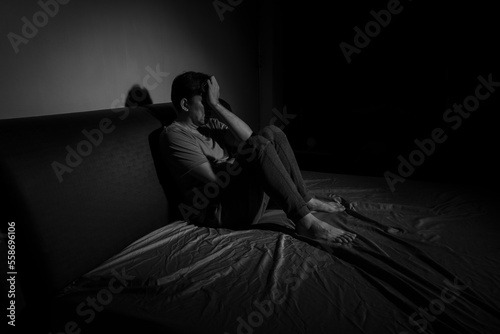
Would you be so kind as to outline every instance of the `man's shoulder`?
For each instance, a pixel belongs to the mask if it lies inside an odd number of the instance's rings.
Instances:
[[[166,133],[178,131],[180,128],[180,127],[177,122],[175,122],[175,121],[168,125],[164,125],[162,133]]]
[[[196,133],[183,127],[175,122],[167,126],[164,126],[163,130],[160,135],[161,139],[165,141],[171,142],[182,141],[203,141],[203,137],[204,139],[211,138],[217,135],[215,134],[221,130],[229,130],[228,126],[219,120],[215,118],[210,118],[206,123],[206,124],[198,128],[198,133]]]
[[[174,122],[168,126],[164,126],[163,129],[160,134],[160,140],[163,142],[172,143],[181,140],[185,140],[189,135],[188,133]]]
[[[165,136],[172,136],[185,135],[189,135],[189,131],[188,131],[177,123],[175,122],[174,122],[167,126],[163,126],[163,130],[161,134]]]

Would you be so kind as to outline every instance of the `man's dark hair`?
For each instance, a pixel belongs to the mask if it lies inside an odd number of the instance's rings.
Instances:
[[[211,77],[208,75],[200,72],[188,71],[190,72],[185,72],[177,76],[173,81],[171,91],[171,100],[178,113],[182,110],[180,103],[183,98],[190,99],[196,95],[202,95],[202,86]]]

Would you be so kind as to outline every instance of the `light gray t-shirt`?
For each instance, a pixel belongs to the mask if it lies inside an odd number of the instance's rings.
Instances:
[[[214,118],[210,118],[205,125],[195,130],[190,129],[174,121],[171,125],[165,127],[160,136],[160,147],[163,158],[182,193],[183,197],[183,202],[191,208],[184,207],[184,210],[202,211],[207,208],[202,203],[204,199],[200,199],[200,194],[203,194],[203,188],[204,184],[193,176],[190,172],[195,168],[206,162],[209,162],[216,171],[220,165],[230,161],[230,156],[225,139],[229,129],[225,124]]]

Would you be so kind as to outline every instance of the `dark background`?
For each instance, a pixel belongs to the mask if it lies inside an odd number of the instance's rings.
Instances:
[[[363,31],[367,22],[375,20],[369,11],[387,10],[388,0],[366,1],[309,2],[289,0],[236,0],[221,20],[211,0],[73,1],[59,6],[59,10],[28,44],[21,44],[19,54],[14,52],[7,35],[12,32],[20,35],[24,16],[30,20],[41,8],[37,0],[6,0],[0,13],[0,27],[4,33],[0,48],[2,74],[0,119],[106,109],[123,106],[127,91],[136,84],[143,84],[149,74],[148,67],[170,73],[150,93],[154,103],[170,102],[170,85],[175,75],[189,69],[216,75],[222,89],[221,96],[231,103],[234,111],[254,129],[265,126],[274,115],[274,109],[296,116],[284,128],[295,150],[302,169],[338,173],[381,176],[387,171],[397,174],[399,154],[406,158],[415,148],[414,139],[427,139],[434,128],[443,127],[449,138],[410,175],[412,179],[497,186],[499,164],[496,157],[497,114],[500,104],[498,91],[480,105],[479,109],[456,130],[451,130],[442,119],[445,110],[475,92],[479,74],[486,78],[491,73],[494,81],[500,81],[499,44],[500,21],[493,2],[484,0],[475,2],[401,0],[402,12],[391,16],[391,21],[348,64],[339,46],[342,41],[353,45],[356,25]]]
[[[491,73],[494,81],[500,82],[498,41],[499,21],[492,4],[448,2],[439,4],[421,1],[401,1],[402,12],[392,16],[391,22],[358,54],[352,54],[352,62],[348,64],[339,46],[342,41],[354,45],[355,25],[364,30],[365,23],[374,20],[369,11],[387,9],[388,1],[341,1],[333,3],[328,9],[312,4],[306,7],[303,3],[283,2],[283,31],[284,97],[289,113],[299,115],[284,129],[297,152],[298,159],[303,169],[340,173],[382,176],[387,170],[397,174],[399,154],[406,158],[416,147],[413,140],[430,138],[432,129],[442,127],[448,136],[444,143],[436,145],[436,151],[417,168],[410,178],[422,180],[494,186],[498,185],[497,132],[497,113],[499,109],[499,90],[480,103],[480,107],[454,131],[443,120],[444,111],[475,92],[479,74],[486,78]]]

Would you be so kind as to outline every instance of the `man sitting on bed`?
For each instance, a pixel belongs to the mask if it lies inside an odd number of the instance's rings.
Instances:
[[[165,161],[183,194],[183,202],[179,207],[185,219],[200,225],[212,227],[244,228],[259,220],[267,205],[270,196],[284,211],[289,219],[294,222],[296,233],[322,243],[343,244],[352,242],[357,235],[334,227],[316,218],[310,211],[338,212],[344,210],[343,206],[335,202],[327,203],[314,198],[308,194],[293,152],[285,135],[280,129],[274,126],[267,126],[258,134],[254,133],[246,123],[228,109],[228,105],[219,98],[219,86],[215,78],[202,73],[186,72],[176,77],[172,83],[171,100],[177,112],[177,118],[172,124],[164,128],[160,137],[161,150]],[[213,112],[213,118],[206,117],[209,112]]]

